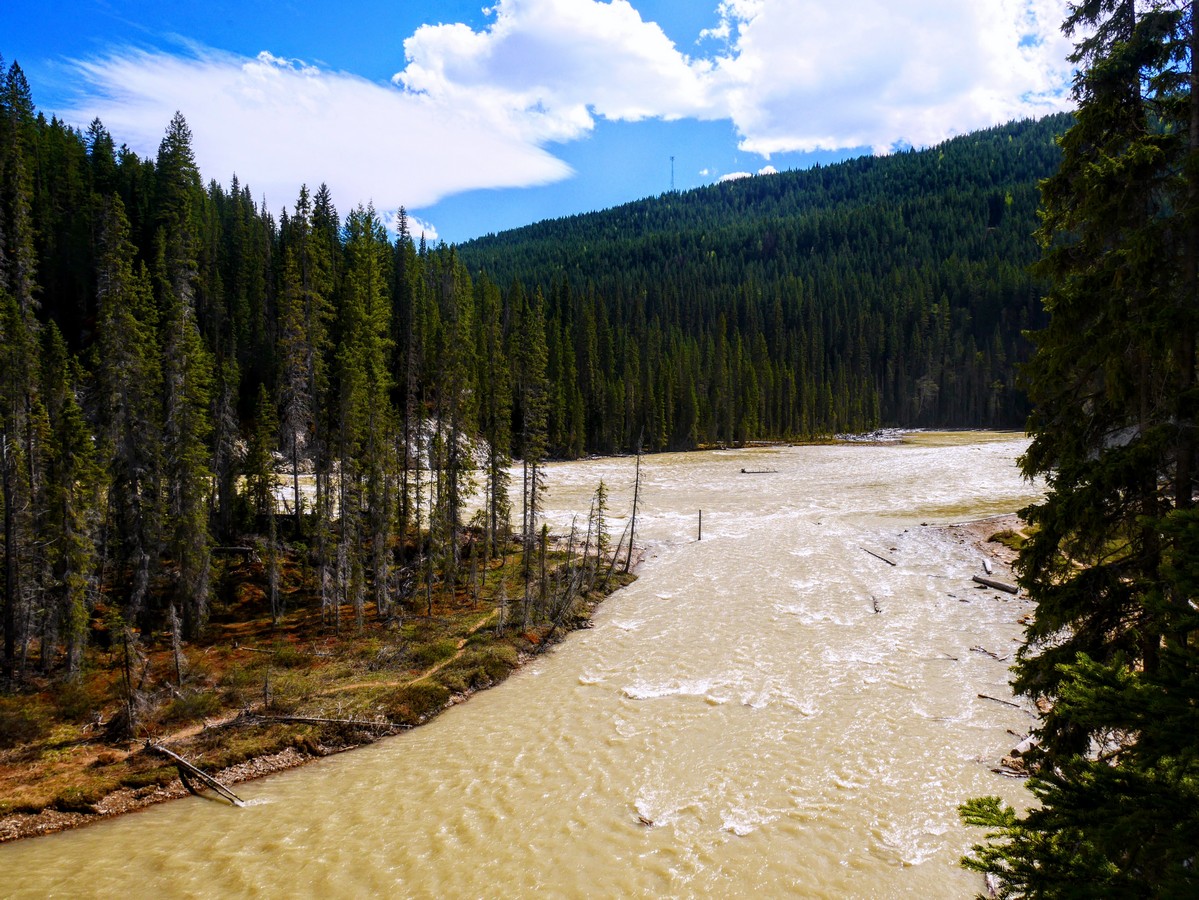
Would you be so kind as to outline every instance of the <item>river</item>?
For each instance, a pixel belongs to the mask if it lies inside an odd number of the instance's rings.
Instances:
[[[765,448],[643,457],[638,537],[646,552],[638,581],[603,603],[590,630],[579,632],[496,688],[451,709],[426,727],[237,788],[250,805],[240,810],[192,797],[81,830],[0,846],[0,893],[6,896],[337,897],[969,897],[981,889],[981,879],[957,868],[957,860],[979,836],[959,824],[955,807],[970,796],[992,793],[1022,803],[1023,786],[989,771],[1034,721],[1029,712],[977,696],[1009,697],[1007,663],[970,648],[1014,653],[1026,601],[972,587],[981,559],[967,543],[931,526],[1013,511],[1039,496],[1014,467],[1026,443],[1018,435],[913,434],[903,444]],[[553,531],[569,530],[569,509],[583,512],[600,477],[610,488],[614,530],[631,504],[633,459],[605,459],[550,465],[547,507]],[[862,551],[864,547],[891,557],[894,567]]]

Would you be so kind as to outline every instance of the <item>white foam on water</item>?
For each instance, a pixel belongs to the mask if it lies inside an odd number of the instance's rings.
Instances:
[[[609,623],[617,629],[628,632],[639,630],[644,624],[644,620],[613,620]]]
[[[630,699],[639,700],[647,700],[658,699],[675,696],[704,696],[713,688],[714,682],[709,679],[699,679],[695,680],[673,680],[661,683],[654,683],[638,682],[623,688],[624,695]]]
[[[882,847],[896,858],[899,864],[905,866],[918,866],[932,858],[939,852],[944,842],[938,839],[948,832],[949,828],[944,823],[927,820],[920,824],[911,823],[907,824],[893,823],[881,829],[878,834],[878,839]]]
[[[746,707],[758,710],[763,709],[770,705],[771,701],[770,693],[767,691],[750,691],[742,694],[741,701],[742,705]]]
[[[723,815],[722,820],[721,830],[740,836],[745,836],[776,820],[779,816],[756,810],[749,810],[741,808],[732,808]]]
[[[634,802],[634,808],[643,824],[653,827],[664,827],[673,824],[687,807],[671,802],[671,798],[664,796],[662,792],[651,789],[643,789],[638,795]]]

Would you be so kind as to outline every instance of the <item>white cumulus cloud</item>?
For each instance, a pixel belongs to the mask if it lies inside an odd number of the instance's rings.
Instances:
[[[732,121],[742,149],[769,158],[773,153],[868,146],[881,153],[905,145],[924,146],[976,128],[1068,108],[1069,44],[1059,31],[1068,0],[853,0],[713,0],[711,23],[686,54],[629,0],[495,0],[480,31],[463,24],[423,25],[403,41],[403,62],[389,85],[263,53],[252,59],[199,46],[183,54],[120,49],[79,63],[81,101],[63,116],[81,126],[97,114],[115,135],[141,153],[152,155],[174,111],[181,110],[194,131],[196,155],[205,176],[226,182],[234,172],[275,210],[294,201],[300,184],[327,181],[341,210],[371,199],[379,210],[426,207],[449,195],[476,188],[545,185],[573,174],[548,148],[587,135],[597,120],[688,119]]]
[[[397,83],[449,105],[503,117],[513,129],[534,141],[569,140],[591,129],[596,115],[615,120],[634,121],[650,117],[677,118],[681,117],[720,118],[726,114],[710,84],[711,61],[693,60],[681,54],[657,24],[645,21],[628,0],[499,0],[491,10],[495,21],[479,33],[462,24],[424,25],[403,43],[408,65],[394,77]]]
[[[1066,0],[911,0],[900,5],[889,0],[857,0],[853,3],[829,3],[824,0],[726,0],[720,5],[721,29],[726,35],[727,51],[717,58],[713,75],[728,103],[744,149],[767,155],[776,152],[870,146],[881,152],[900,144],[927,145],[956,134],[1022,117],[1037,116],[1067,108],[1069,42],[1059,33]]]

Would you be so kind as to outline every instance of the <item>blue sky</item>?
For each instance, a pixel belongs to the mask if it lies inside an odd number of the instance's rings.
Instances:
[[[385,218],[403,204],[430,237],[453,242],[547,218],[574,214],[664,192],[673,184],[679,189],[911,145],[923,146],[982,127],[1068,108],[1068,43],[1058,32],[1067,0],[861,0],[838,4],[822,0],[494,0],[488,8],[480,2],[255,2],[164,3],[159,0],[6,0],[0,53],[26,70],[39,109],[81,127],[98,114],[119,142],[151,157],[176,108],[190,123],[202,175],[227,184],[234,172],[276,211],[293,204],[301,183],[327,182],[342,213],[370,200]]]

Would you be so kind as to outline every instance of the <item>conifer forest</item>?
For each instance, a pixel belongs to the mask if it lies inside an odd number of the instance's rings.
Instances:
[[[182,114],[167,122],[156,158],[142,160],[96,120],[83,133],[39,113],[18,62],[5,67],[0,145],[3,299],[4,673],[10,678],[30,665],[71,672],[78,664],[96,602],[125,622],[154,627],[177,619],[182,635],[200,634],[211,606],[214,550],[274,528],[308,540],[323,610],[384,615],[410,591],[397,581],[411,551],[459,567],[468,493],[480,491],[488,552],[512,529],[514,488],[523,530],[535,519],[537,467],[543,459],[829,436],[884,425],[1015,426],[1028,412],[1014,369],[1029,353],[1022,331],[1039,323],[1039,282],[1025,270],[1033,258],[1037,181],[1054,170],[1064,118],[1015,123],[926,150],[719,185],[481,239],[459,247],[433,246],[409,232],[402,209],[394,238],[370,205],[340,214],[321,185],[276,214],[255,201],[251,185],[202,180]],[[520,486],[507,484],[514,458],[529,472]],[[285,502],[275,503],[275,479],[292,485]]]
[[[980,841],[961,864],[986,876],[994,897],[1185,897],[1199,894],[1199,514],[1196,510],[1199,294],[1199,1],[1084,0],[1067,6],[1075,112],[992,127],[931,147],[719,183],[446,245],[413,233],[403,207],[389,226],[373,204],[339,211],[318,176],[284,207],[271,208],[232,173],[199,172],[185,110],[166,122],[156,156],[141,158],[96,119],[84,131],[40,113],[19,62],[0,63],[0,472],[3,566],[0,618],[0,748],[51,727],[19,702],[31,695],[66,696],[92,662],[106,672],[103,701],[122,698],[126,741],[143,720],[184,704],[186,649],[251,606],[274,630],[301,605],[323,636],[361,635],[366,626],[440,628],[434,607],[477,615],[461,632],[432,634],[430,648],[397,650],[411,677],[398,723],[407,728],[456,694],[491,683],[577,616],[572,603],[630,568],[635,528],[615,542],[607,537],[608,489],[601,481],[563,555],[541,520],[546,461],[629,454],[640,454],[820,440],[887,427],[1028,429],[1021,473],[1044,486],[1044,499],[1025,509],[1016,575],[1031,604],[1011,686],[1036,717],[1027,750],[1029,809],[979,796],[959,810]],[[135,682],[137,653],[160,651],[157,703]],[[470,653],[478,664],[450,686],[417,683]],[[483,648],[484,623],[518,643]],[[261,709],[274,709],[268,675]]]

